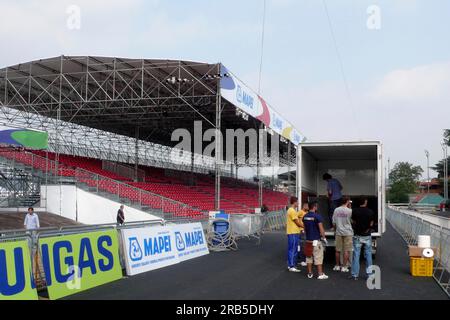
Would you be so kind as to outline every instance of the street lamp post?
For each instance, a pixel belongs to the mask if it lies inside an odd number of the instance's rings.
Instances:
[[[425,154],[427,159],[427,192],[429,195],[430,189],[430,178],[429,167],[430,169],[429,161],[429,157],[430,155],[428,150],[425,150]]]
[[[444,178],[443,176],[444,186],[444,199],[447,200],[448,200],[448,146],[445,140],[441,145],[442,147],[444,159],[443,164],[443,170]]]

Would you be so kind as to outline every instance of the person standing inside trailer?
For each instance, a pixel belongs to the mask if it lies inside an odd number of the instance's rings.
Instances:
[[[335,253],[336,263],[333,271],[349,272],[349,262],[350,254],[353,248],[353,244],[352,241],[353,237],[352,218],[352,209],[350,209],[350,199],[344,196],[341,200],[341,205],[333,211],[334,213],[332,218],[333,226],[335,230]],[[341,252],[343,252],[343,262],[341,267],[341,263],[340,265]]]
[[[327,183],[327,193],[329,201],[329,207],[328,214],[330,226],[333,226],[332,217],[335,209],[341,205],[342,195],[342,189],[343,189],[342,185],[339,180],[336,179],[332,177],[333,176],[328,173],[324,173],[326,174],[323,174],[323,178]]]
[[[288,250],[287,254],[288,270],[291,272],[301,272],[297,267],[299,249],[301,228],[303,227],[303,224],[299,217],[299,212],[297,211],[298,205],[298,197],[291,197],[290,202],[290,206],[287,212],[286,219],[287,217],[286,225],[286,229],[288,241]]]

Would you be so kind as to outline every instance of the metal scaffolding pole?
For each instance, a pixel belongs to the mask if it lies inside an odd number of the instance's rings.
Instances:
[[[220,203],[221,191],[220,193],[221,185],[221,152],[222,148],[221,129],[221,104],[220,83],[220,79],[217,84],[216,103],[216,120],[215,127],[216,127],[215,134],[215,208],[217,211],[220,210]],[[220,73],[220,66],[219,68],[218,73]]]
[[[135,161],[134,168],[134,178],[135,182],[138,182],[139,179],[138,175],[139,157],[139,128],[137,125],[136,129],[135,144],[135,156],[134,163]]]
[[[257,156],[257,168],[258,188],[258,204],[259,208],[262,208],[263,202],[263,184],[261,172],[261,157],[264,151],[264,142],[266,141],[263,141],[264,136],[258,133],[259,139],[258,151]],[[264,124],[260,124],[260,129],[262,129]]]
[[[290,194],[292,192],[291,183],[291,149],[291,144],[292,143],[288,142],[288,153],[287,157],[288,171],[288,190]]]

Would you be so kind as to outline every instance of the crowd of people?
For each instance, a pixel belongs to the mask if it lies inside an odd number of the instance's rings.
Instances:
[[[364,246],[364,254],[366,267],[365,277],[369,276],[369,268],[372,264],[372,240],[371,235],[375,221],[375,214],[368,206],[368,198],[360,198],[360,205],[353,209],[351,199],[342,195],[342,184],[327,173],[322,177],[327,183],[327,190],[330,209],[328,215],[335,238],[335,264],[332,270],[336,272],[350,273],[349,278],[355,280],[359,279],[361,250]],[[301,267],[307,267],[307,278],[314,278],[313,265],[317,268],[317,279],[324,280],[330,278],[323,271],[324,252],[328,242],[326,237],[323,217],[318,211],[318,203],[314,201],[303,203],[300,209],[298,198],[291,196],[290,205],[287,211],[287,218],[286,229],[288,241],[287,263],[289,272],[301,272]]]

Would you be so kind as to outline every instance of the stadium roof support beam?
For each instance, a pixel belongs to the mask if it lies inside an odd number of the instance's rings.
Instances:
[[[215,118],[216,116],[215,133],[215,192],[215,209],[220,211],[221,205],[220,207],[221,193],[221,175],[222,153],[222,149],[221,118],[222,110],[220,90],[218,86],[217,92],[216,105],[216,111]],[[220,81],[218,85],[220,85]]]
[[[218,208],[220,205],[220,180],[222,176],[232,175],[234,166],[237,173],[241,158],[236,158],[230,163],[216,163],[225,153],[226,146],[217,134],[227,129],[246,129],[259,127],[262,122],[254,118],[245,119],[236,115],[236,106],[222,98],[220,93],[221,63],[208,64],[188,61],[137,59],[83,56],[60,56],[10,66],[0,69],[0,122],[16,126],[33,128],[48,131],[50,151],[91,157],[133,164],[139,163],[178,170],[204,172],[216,171]],[[196,120],[202,120],[206,129],[216,129],[217,153],[211,158],[185,151],[174,163],[167,161],[177,142],[171,141],[171,134],[175,129],[182,128],[192,133]],[[292,150],[287,150],[289,143],[280,143],[280,166],[293,165]],[[247,151],[242,157],[248,164],[249,156]]]

